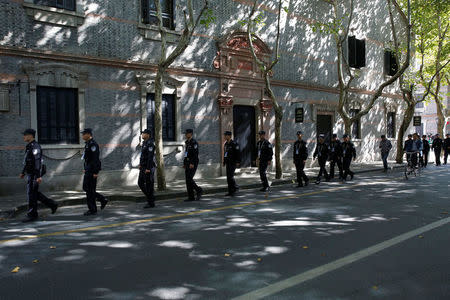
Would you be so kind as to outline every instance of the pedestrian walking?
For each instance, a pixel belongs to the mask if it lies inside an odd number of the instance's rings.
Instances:
[[[259,191],[270,191],[269,183],[267,177],[267,168],[271,163],[273,155],[273,147],[271,143],[266,139],[266,132],[262,130],[258,132],[260,140],[257,143],[257,158],[256,163],[259,169],[260,177],[263,186]]]
[[[308,153],[307,144],[303,139],[303,135],[301,131],[297,131],[297,140],[294,144],[293,149],[293,159],[296,169],[298,187],[302,187],[304,186],[302,180],[303,179],[305,186],[307,186],[309,182],[309,180],[304,171],[305,164],[308,157]]]
[[[443,142],[439,134],[436,134],[436,135],[433,141],[432,146],[431,148],[433,149],[435,156],[435,160],[436,166],[440,166],[441,164],[440,157],[443,145]]]
[[[407,152],[411,152],[413,150],[411,150],[413,146],[413,138],[412,134],[408,134],[407,139],[404,143],[403,151],[406,152],[407,162],[409,163],[411,160],[411,154]]]
[[[96,200],[101,203],[101,209],[104,209],[108,201],[105,197],[96,191],[97,181],[98,175],[101,169],[100,152],[99,146],[95,140],[93,139],[92,130],[91,128],[87,128],[82,131],[81,130],[82,138],[85,142],[84,152],[83,153],[82,158],[84,161],[84,166],[83,189],[86,193],[87,202],[88,210],[84,214],[85,216],[96,215],[97,213],[97,209]]]
[[[422,166],[426,168],[428,163],[428,157],[430,149],[430,145],[426,135],[423,135],[422,138],[422,145],[423,147],[421,159]]]
[[[235,170],[240,166],[241,160],[241,154],[239,144],[232,139],[232,131],[225,131],[224,136],[226,141],[224,145],[224,153],[223,164],[226,168],[226,172],[228,188],[228,192],[225,196],[234,196],[239,188],[234,178],[235,174]]]
[[[198,156],[199,152],[197,140],[193,139],[193,129],[186,129],[185,134],[186,139],[185,144],[185,153],[184,157],[183,166],[185,170],[185,176],[188,198],[185,202],[197,201],[200,200],[203,193],[203,189],[197,185],[194,179],[195,174],[199,163],[199,158]],[[195,197],[194,191],[197,193]]]
[[[381,135],[381,140],[379,146],[383,163],[383,167],[384,167],[383,171],[386,172],[387,172],[388,168],[388,163],[387,158],[388,160],[390,150],[392,149],[392,145],[390,141],[387,139],[385,135]]]
[[[336,164],[339,170],[339,179],[343,179],[342,155],[342,149],[341,142],[337,139],[337,134],[333,134],[332,137],[329,147],[330,172],[330,178],[332,179],[334,178],[335,170],[335,166]]]
[[[38,200],[51,209],[51,213],[54,214],[58,207],[57,203],[40,192],[39,191],[39,187],[42,182],[42,177],[46,172],[42,157],[43,157],[41,146],[35,141],[35,137],[36,131],[33,129],[26,129],[23,133],[23,139],[27,144],[25,150],[23,165],[23,169],[20,175],[20,178],[27,178],[27,186],[28,208],[27,217],[21,222],[32,222],[38,220]]]
[[[324,142],[325,136],[322,134],[319,135],[318,143],[314,152],[313,157],[314,159],[318,159],[319,166],[320,168],[319,173],[316,180],[316,184],[320,184],[321,180],[321,177],[323,174],[328,182],[330,179],[326,169],[326,162],[328,159],[329,152],[328,147],[328,145]]]
[[[155,207],[154,186],[154,177],[156,164],[155,159],[155,146],[154,142],[151,138],[152,131],[148,129],[146,129],[141,132],[142,142],[140,159],[138,185],[146,197],[147,199],[147,203],[143,208],[151,208]]]
[[[443,143],[444,151],[444,165],[448,164],[447,163],[448,156],[450,152],[450,134],[447,133],[446,136],[446,138]]]
[[[351,161],[356,159],[356,150],[353,144],[350,140],[350,138],[348,134],[344,134],[343,136],[344,142],[342,143],[343,155],[343,164],[344,172],[343,179],[347,181],[347,176],[350,175],[350,180],[353,180],[354,176],[354,172],[350,171]]]

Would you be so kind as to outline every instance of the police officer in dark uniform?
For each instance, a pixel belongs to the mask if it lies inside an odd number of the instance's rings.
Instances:
[[[343,176],[343,180],[347,180],[347,176],[350,175],[350,179],[352,180],[354,176],[354,172],[350,171],[350,167],[352,160],[356,159],[356,150],[353,144],[353,143],[350,142],[350,138],[348,134],[344,134],[343,137],[344,141],[342,144],[343,165],[344,172]]]
[[[154,157],[155,148],[154,141],[150,138],[152,133],[150,129],[146,129],[141,132],[141,136],[143,140],[142,144],[140,160],[139,168],[139,172],[138,185],[143,193],[146,195],[148,203],[143,208],[150,208],[155,207],[154,188],[154,176],[156,164],[155,163],[155,155]]]
[[[443,143],[442,139],[441,139],[439,134],[436,134],[434,141],[433,139],[432,147],[430,147],[434,150],[435,156],[436,167],[441,165],[440,157],[442,149]]]
[[[450,152],[450,134],[446,134],[446,139],[445,139],[443,144],[444,148],[444,165],[448,164],[447,163],[448,156]]]
[[[339,179],[343,178],[342,157],[342,149],[341,142],[337,139],[337,135],[333,133],[332,138],[329,147],[330,172],[330,178],[333,179],[334,177],[335,169],[335,165],[337,165],[339,170]]]
[[[329,154],[329,150],[328,145],[324,142],[325,136],[322,134],[319,135],[318,143],[314,152],[313,157],[314,159],[318,158],[318,162],[320,167],[320,170],[316,180],[316,184],[320,184],[322,175],[323,173],[327,181],[331,180],[330,179],[326,169],[326,162],[328,159]]]
[[[58,206],[56,202],[48,198],[39,191],[39,186],[42,181],[42,177],[45,173],[45,170],[43,166],[42,154],[42,150],[39,144],[35,140],[35,135],[36,131],[32,129],[26,129],[23,133],[24,142],[27,142],[24,159],[23,163],[24,167],[19,177],[23,179],[27,175],[27,192],[29,208],[27,216],[22,222],[31,222],[38,219],[38,200],[51,209],[53,215],[56,211]]]
[[[423,166],[423,167],[427,167],[428,161],[428,157],[430,149],[430,146],[426,135],[422,135],[422,139],[423,149],[422,151],[423,153],[421,157],[421,162]]]
[[[257,143],[257,159],[256,163],[259,168],[260,177],[263,187],[259,191],[269,191],[270,189],[267,177],[267,168],[271,163],[273,155],[273,146],[265,137],[266,133],[262,129],[259,133],[260,140]]]
[[[195,183],[194,178],[199,163],[198,152],[198,144],[196,140],[192,138],[193,134],[193,130],[188,128],[185,132],[186,139],[185,144],[185,152],[183,166],[185,169],[185,173],[186,185],[188,194],[188,198],[185,202],[195,201],[200,199],[204,191]],[[196,197],[194,197],[194,189],[196,192]]]
[[[298,187],[303,187],[302,178],[305,183],[306,187],[308,185],[309,181],[309,180],[304,171],[305,164],[308,157],[308,154],[307,143],[302,139],[303,135],[301,131],[297,131],[297,140],[294,144],[293,149],[293,158],[296,169],[297,177]]]
[[[83,189],[86,193],[88,210],[84,214],[85,216],[96,215],[97,211],[96,200],[98,200],[101,204],[101,209],[104,209],[108,201],[105,197],[96,191],[96,189],[98,174],[101,170],[100,153],[99,145],[95,141],[92,136],[92,128],[87,128],[81,131],[83,141],[85,141],[85,145],[83,154],[82,159],[84,159],[84,168]]]
[[[236,168],[240,166],[241,159],[241,155],[240,150],[238,143],[232,140],[232,132],[226,130],[224,134],[226,141],[224,145],[224,152],[223,165],[226,166],[226,172],[228,187],[228,192],[225,196],[233,196],[239,188],[235,181],[234,177]]]

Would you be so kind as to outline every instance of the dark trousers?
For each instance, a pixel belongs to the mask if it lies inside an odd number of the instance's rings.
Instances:
[[[34,218],[38,216],[38,201],[39,201],[48,207],[51,208],[55,207],[57,205],[56,202],[48,198],[40,192],[39,191],[39,185],[36,181],[37,176],[33,175],[27,175],[27,192],[29,208],[28,215],[30,218]]]
[[[266,162],[260,161],[259,166],[259,172],[261,181],[264,188],[268,188],[269,186],[268,180],[267,178],[267,174],[268,162]]]
[[[297,181],[299,186],[303,185],[302,180],[302,178],[305,183],[309,181],[309,180],[304,171],[305,163],[301,160],[298,161],[295,161],[295,164],[297,176]]]
[[[234,194],[239,187],[237,185],[234,178],[236,168],[236,164],[232,163],[226,163],[226,172],[228,188],[228,192],[231,194]]]
[[[154,203],[154,168],[152,168],[151,170],[150,168],[150,173],[146,173],[144,169],[139,171],[138,186],[139,186],[141,190],[147,198],[147,202],[150,204]]]
[[[383,162],[383,166],[386,171],[388,168],[388,164],[387,160],[389,155],[389,152],[385,153],[381,153],[382,160]]]
[[[343,178],[346,179],[348,175],[353,176],[354,174],[355,173],[350,170],[350,167],[352,159],[351,157],[349,158],[345,158],[344,156],[343,160],[343,164],[344,174]]]
[[[437,166],[441,165],[440,157],[441,153],[441,149],[437,150],[436,148],[434,151],[435,155],[435,159],[436,165]]]
[[[418,157],[418,153],[410,153],[412,154],[407,154],[407,161],[410,166],[413,167],[417,166]]]
[[[330,178],[334,178],[335,170],[335,165],[337,165],[339,170],[339,177],[342,178],[343,176],[342,159],[340,158],[336,158],[331,160],[330,161]]]
[[[189,199],[193,200],[195,198],[194,194],[194,190],[198,193],[202,193],[202,189],[195,183],[194,178],[197,169],[197,165],[194,165],[194,168],[189,168],[189,165],[185,165],[185,176],[187,191]]]
[[[104,196],[96,192],[97,178],[94,178],[93,174],[89,172],[84,173],[83,184],[83,190],[86,192],[87,204],[89,211],[93,212],[97,212],[96,200],[102,203],[106,200]]]
[[[319,158],[318,161],[320,168],[319,173],[317,179],[317,181],[320,181],[321,179],[321,177],[323,174],[328,181],[329,177],[329,176],[326,169],[326,161],[328,160],[321,158]]]
[[[428,152],[423,152],[422,156],[420,158],[420,162],[421,162],[423,167],[426,167],[428,163]]]
[[[448,156],[450,151],[444,151],[444,164],[448,164],[447,163]]]

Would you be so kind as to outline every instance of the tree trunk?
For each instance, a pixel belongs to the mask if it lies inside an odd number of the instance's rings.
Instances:
[[[342,115],[340,116],[342,117],[344,124],[344,133],[349,135],[350,137],[351,135],[351,129],[352,123],[351,119],[346,117]]]
[[[275,162],[276,174],[275,178],[277,179],[281,179],[282,177],[281,146],[282,146],[281,137],[281,128],[282,124],[283,112],[281,108],[277,105],[278,106],[274,106],[275,116]]]
[[[166,189],[165,171],[163,151],[162,126],[162,101],[163,79],[164,69],[159,68],[156,75],[155,82],[155,110],[154,114],[155,134],[154,140],[155,139],[157,171],[157,182],[158,190],[162,191]]]
[[[444,110],[442,103],[439,98],[438,95],[435,95],[434,97],[436,105],[437,111],[438,120],[437,129],[437,133],[439,133],[441,138],[445,137],[444,132],[445,121]]]
[[[403,119],[400,127],[399,128],[397,136],[397,143],[396,162],[399,163],[399,164],[403,162],[404,151],[403,150],[404,135],[410,124],[414,114],[415,108],[415,103],[410,103],[408,102],[406,110],[403,116]]]

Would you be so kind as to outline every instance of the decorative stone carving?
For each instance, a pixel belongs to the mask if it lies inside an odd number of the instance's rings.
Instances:
[[[231,96],[226,96],[220,95],[218,99],[218,104],[222,114],[228,114],[231,109],[232,109],[233,105],[233,97]]]

